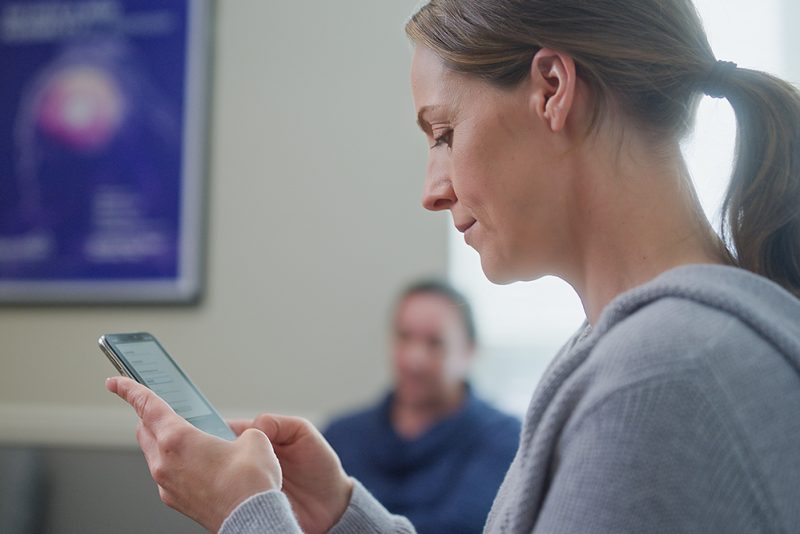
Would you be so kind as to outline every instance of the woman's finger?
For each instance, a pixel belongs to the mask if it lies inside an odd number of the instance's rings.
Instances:
[[[253,427],[263,431],[272,443],[276,445],[283,445],[292,443],[302,436],[316,431],[312,424],[305,419],[297,417],[271,414],[260,414],[253,422]]]
[[[180,421],[186,424],[185,420],[176,414],[168,404],[151,390],[145,386],[125,377],[113,377],[106,380],[106,386],[109,391],[116,394],[133,407],[139,417],[153,433],[158,434],[160,428],[170,424],[175,424]]]
[[[253,428],[253,419],[231,419],[225,421],[228,425],[237,436],[241,435],[243,432],[249,428]]]
[[[137,440],[143,453],[148,466],[157,465],[160,459],[160,455],[155,437],[142,421],[140,420],[137,425],[136,434]],[[151,469],[151,476],[152,474],[152,467]]]

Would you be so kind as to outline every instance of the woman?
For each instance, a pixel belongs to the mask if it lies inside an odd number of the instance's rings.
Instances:
[[[522,432],[520,448],[494,504],[486,526],[487,532],[795,532],[800,530],[800,372],[800,98],[789,83],[715,59],[690,0],[492,0],[433,0],[413,16],[406,29],[415,46],[411,83],[420,126],[431,144],[423,205],[431,210],[451,210],[456,227],[479,253],[485,274],[495,282],[528,280],[552,273],[568,281],[581,297],[588,321],[558,354],[533,397]],[[299,525],[308,532],[411,532],[410,523],[385,511],[357,482],[348,478],[318,432],[302,420],[266,415],[235,427],[242,437],[230,444],[195,431],[148,390],[125,379],[111,379],[107,387],[132,403],[141,418],[138,436],[164,501],[211,529],[226,532],[295,532]],[[735,168],[725,203],[725,242],[719,239],[703,217],[678,148],[702,93],[729,99],[739,122]]]

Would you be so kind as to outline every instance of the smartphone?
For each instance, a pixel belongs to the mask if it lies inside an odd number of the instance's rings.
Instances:
[[[120,373],[148,387],[168,403],[174,411],[200,430],[227,440],[235,440],[236,436],[219,414],[164,349],[155,337],[147,332],[138,333],[110,334],[102,335],[98,341],[101,349]]]

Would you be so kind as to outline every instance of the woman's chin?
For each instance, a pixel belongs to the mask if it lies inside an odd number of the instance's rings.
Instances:
[[[481,254],[481,266],[485,276],[491,282],[495,284],[504,285],[518,281],[520,278],[516,277],[509,269],[505,268],[502,263],[495,257],[489,257],[489,255]]]
[[[499,257],[486,254],[480,255],[482,269],[484,274],[489,281],[498,285],[505,285],[521,281],[525,282],[530,281],[537,280],[552,273],[544,271],[537,266],[527,265],[529,266],[512,265],[509,261],[504,261]]]

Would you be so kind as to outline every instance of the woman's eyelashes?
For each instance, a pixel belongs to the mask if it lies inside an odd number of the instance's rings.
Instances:
[[[434,142],[430,149],[433,149],[445,144],[449,147],[452,147],[453,129],[448,129],[442,133],[434,136]]]

